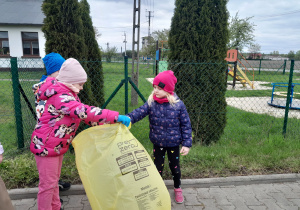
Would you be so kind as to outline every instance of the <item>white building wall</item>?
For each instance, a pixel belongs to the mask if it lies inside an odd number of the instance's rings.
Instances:
[[[39,44],[40,56],[42,59],[45,55],[45,38],[40,26],[21,26],[18,25],[14,26],[0,26],[0,31],[8,31],[9,44],[10,50],[10,56],[15,57],[19,57],[23,56],[21,31],[22,32],[38,32]]]
[[[0,26],[0,31],[8,31],[8,35],[10,52],[10,56],[12,57],[16,57],[20,58],[23,56],[22,39],[21,32],[38,32],[39,49],[40,57],[43,58],[45,55],[45,38],[40,26],[22,26],[18,25],[14,26],[2,26],[4,25]],[[42,60],[41,61],[34,64],[38,66],[35,67],[43,67],[43,63]],[[0,61],[0,67],[5,67],[7,66],[3,66],[3,61],[2,64],[2,66]],[[8,58],[0,58],[0,60],[6,59]]]

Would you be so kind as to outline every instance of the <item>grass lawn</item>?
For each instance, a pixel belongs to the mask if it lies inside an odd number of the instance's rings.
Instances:
[[[216,177],[239,175],[286,173],[299,173],[300,163],[300,140],[298,132],[299,128],[299,120],[293,119],[289,119],[288,130],[291,134],[284,139],[282,135],[283,119],[274,117],[264,114],[256,114],[247,112],[228,106],[227,109],[227,124],[222,137],[218,142],[208,146],[204,146],[198,143],[195,143],[187,156],[181,156],[182,178],[193,178]],[[22,151],[15,150],[14,122],[12,99],[9,81],[0,81],[0,86],[8,90],[4,92],[0,92],[1,101],[0,108],[0,139],[6,150],[3,163],[0,166],[0,174],[9,189],[15,188],[32,187],[37,187],[38,183],[38,174],[36,168],[34,157],[28,150],[29,140],[25,141],[26,148]],[[105,96],[106,100],[124,77],[123,63],[104,63],[105,83]],[[75,160],[75,154],[71,152],[67,152],[64,157],[61,178],[74,184],[81,183],[76,167]],[[132,126],[131,131],[136,138],[141,142],[150,155],[152,154],[152,144],[148,138],[149,132],[149,126],[148,117]],[[152,85],[144,78],[149,78],[154,77],[152,65],[142,64],[140,67],[140,74],[139,87],[146,100],[152,90]],[[226,96],[244,97],[271,96],[271,90],[253,90],[237,91],[231,90],[226,92]],[[108,105],[106,108],[119,111],[123,115],[125,111],[124,104],[124,85]],[[287,75],[277,74],[273,79],[265,72],[261,72],[261,75],[256,77],[258,81],[279,82],[286,82]],[[33,97],[30,88],[35,81],[24,81],[24,86],[28,87],[25,91]],[[170,171],[166,166],[163,179],[172,179]],[[129,112],[143,104],[140,98],[138,106],[129,106]],[[26,123],[30,121],[35,123],[29,113],[24,120]],[[25,77],[39,79],[40,75],[34,73],[31,75]],[[7,77],[6,73],[0,72],[0,78]],[[129,87],[129,105],[131,95]],[[129,75],[131,71],[131,65],[129,65]],[[9,113],[7,117],[4,117],[5,113]],[[30,129],[28,133],[33,132]]]

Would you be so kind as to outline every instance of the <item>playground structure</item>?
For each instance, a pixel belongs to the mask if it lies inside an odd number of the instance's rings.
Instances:
[[[254,80],[254,70],[252,67],[242,55],[242,54],[239,53],[238,49],[232,49],[227,51],[227,56],[225,59],[228,63],[228,67],[226,75],[231,75],[229,76],[233,77],[233,83],[226,83],[235,87],[236,81],[237,80],[244,86],[242,87],[246,87],[246,84],[250,84],[248,85],[253,89],[255,89],[253,82]],[[252,69],[252,74],[251,73],[245,65],[238,59],[238,55],[240,55],[249,65]],[[253,77],[253,81],[251,82],[248,77],[247,78],[246,72],[249,72],[252,76]],[[239,64],[244,67],[244,72],[242,69],[238,64]]]
[[[286,108],[287,93],[288,83],[272,83],[273,86],[271,100],[267,103],[271,106],[279,108]],[[292,109],[300,110],[300,100],[293,97],[296,95],[300,95],[300,93],[293,92],[295,91],[295,86],[300,85],[300,83],[292,83],[291,86],[291,91],[289,104],[289,108]],[[286,90],[284,91],[275,91],[276,88],[283,88]],[[274,96],[279,96],[276,98],[274,98]]]
[[[156,69],[155,73],[156,75],[161,72],[168,70],[168,61],[166,59],[166,53],[164,54],[165,51],[169,51],[171,49],[165,49],[163,46],[164,42],[169,42],[167,41],[156,41],[161,43],[161,47],[157,48],[156,53],[156,66],[155,70]]]

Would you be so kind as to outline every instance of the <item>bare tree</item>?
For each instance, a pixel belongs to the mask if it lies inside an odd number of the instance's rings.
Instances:
[[[257,43],[253,44],[250,44],[249,48],[248,49],[248,50],[250,54],[250,56],[248,56],[252,59],[260,58],[260,56],[261,46]]]

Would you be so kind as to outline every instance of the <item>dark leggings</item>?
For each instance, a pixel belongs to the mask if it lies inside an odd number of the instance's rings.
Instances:
[[[174,188],[179,188],[181,183],[181,174],[179,161],[180,157],[179,150],[179,146],[175,147],[161,147],[154,145],[153,153],[154,155],[154,165],[155,163],[157,169],[161,176],[162,176],[164,166],[165,156],[166,151],[168,155],[169,165],[170,169],[172,173],[174,182]]]

